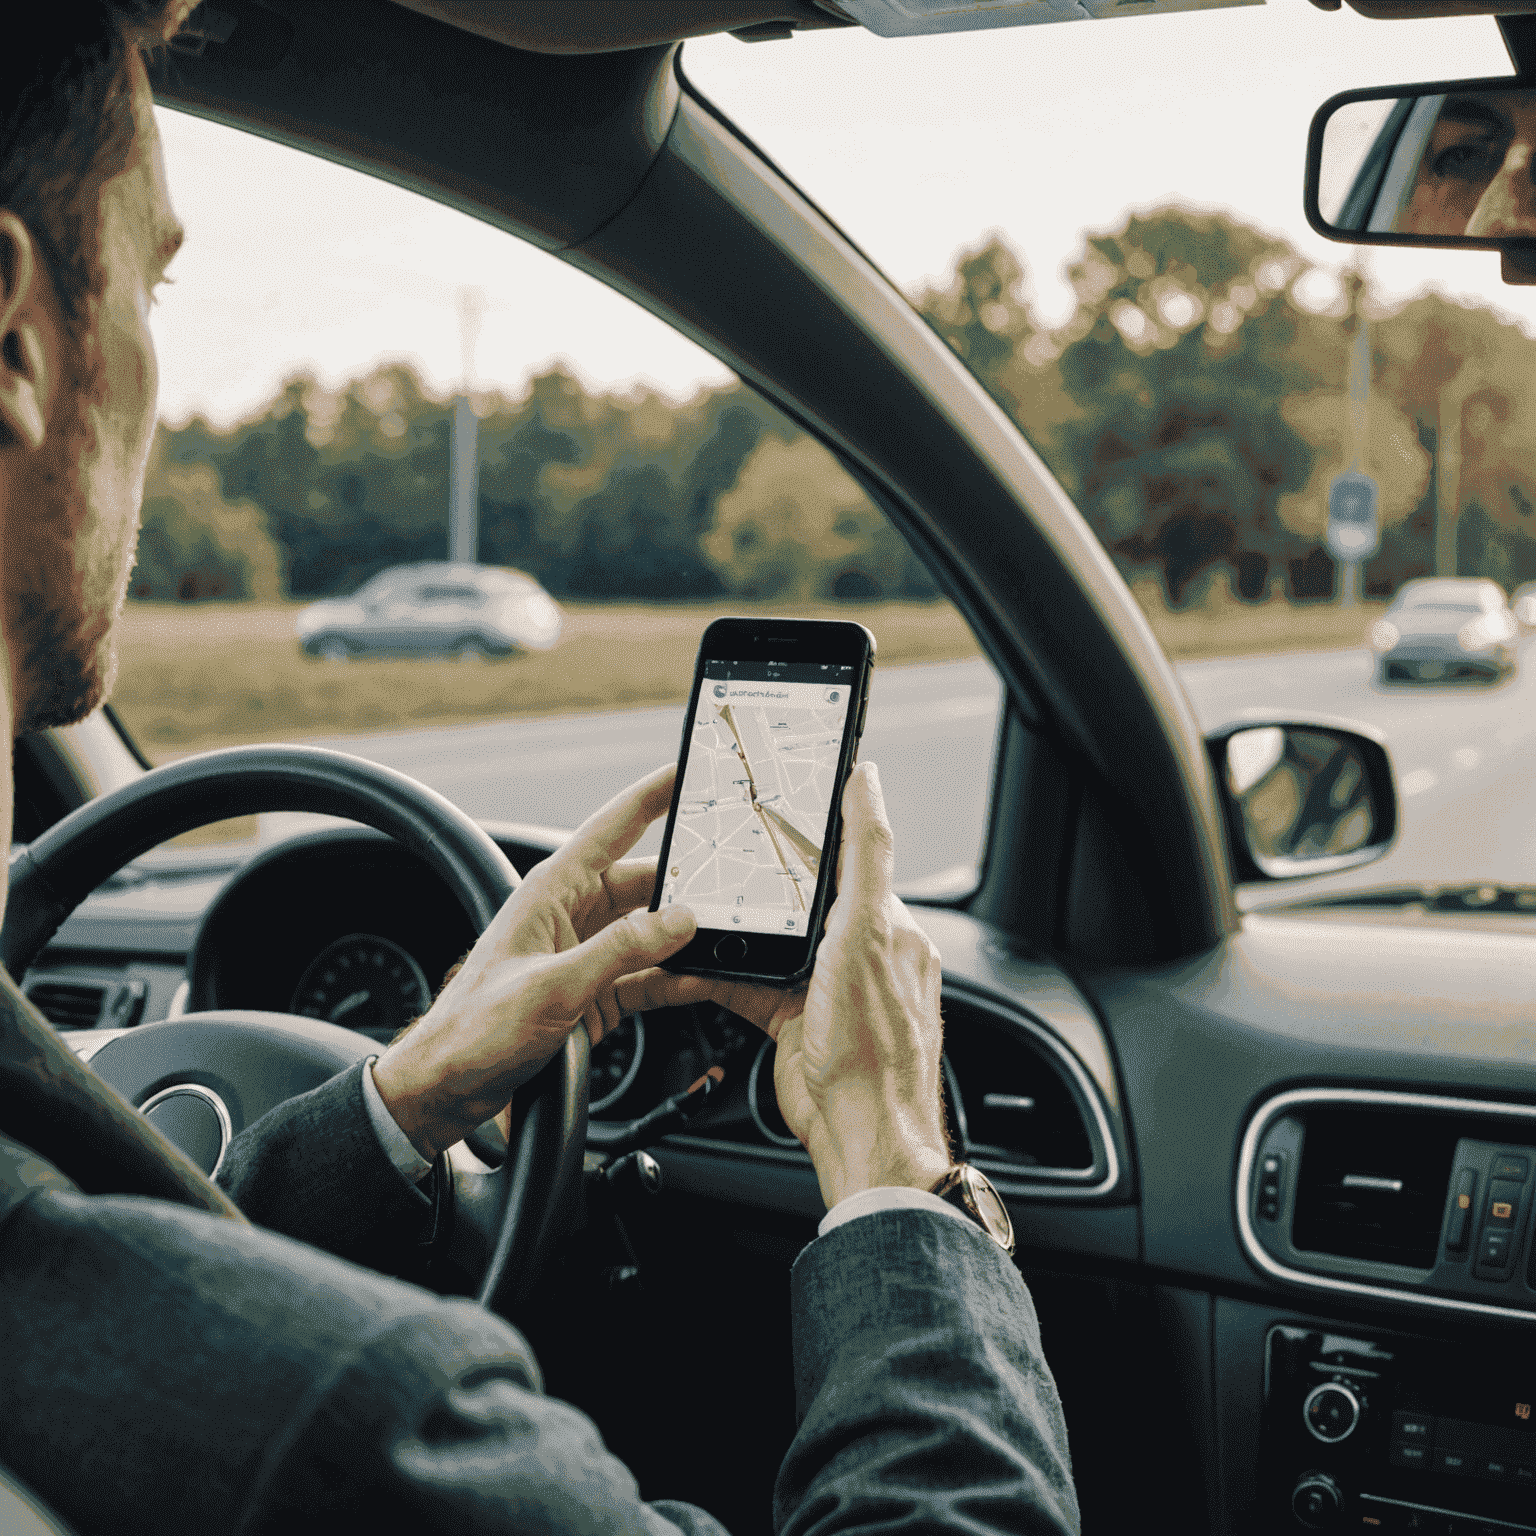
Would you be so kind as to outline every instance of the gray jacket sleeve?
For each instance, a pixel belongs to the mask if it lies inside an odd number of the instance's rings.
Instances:
[[[445,1171],[441,1159],[418,1187],[409,1183],[390,1162],[368,1116],[361,1079],[367,1063],[358,1063],[315,1089],[280,1104],[232,1140],[215,1181],[255,1224],[384,1273],[415,1278],[444,1233]]]
[[[933,1212],[900,1208],[859,1217],[821,1237],[801,1253],[792,1273],[795,1387],[800,1428],[779,1473],[774,1500],[774,1527],[779,1536],[826,1536],[833,1532],[933,1531],[1078,1533],[1080,1522],[1058,1392],[1042,1354],[1038,1322],[1028,1291],[1017,1269],[980,1229]]]
[[[236,1227],[204,1213],[134,1197],[86,1197],[29,1175],[23,1158],[8,1214],[0,1218],[1,1462],[85,1536],[227,1531],[232,1536],[297,1536],[355,1528],[453,1536],[539,1531],[561,1536],[725,1536],[712,1516],[686,1503],[643,1503],[634,1479],[579,1410],[544,1396],[537,1366],[518,1332],[469,1302],[441,1299],[253,1227]],[[804,1420],[780,1478],[775,1518],[780,1531],[882,1530],[1057,1531],[1077,1529],[1060,1419],[1023,1282],[983,1236],[933,1212],[895,1211],[861,1218],[812,1245],[795,1268],[797,1378]]]

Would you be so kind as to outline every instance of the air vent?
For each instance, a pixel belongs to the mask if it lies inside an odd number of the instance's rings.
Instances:
[[[1355,1108],[1315,1109],[1307,1115],[1291,1238],[1294,1249],[1361,1261],[1428,1270],[1434,1266],[1443,1211],[1459,1132],[1456,1124],[1439,1117],[1377,1112]]]
[[[1043,1170],[1088,1173],[1096,1160],[1082,1107],[1060,1068],[1021,1023],[948,993],[944,999],[945,1051],[959,1096],[967,1156],[983,1167],[1027,1176]]]
[[[97,984],[41,981],[26,987],[26,995],[48,1020],[58,1028],[87,1029],[96,1027],[107,988]]]

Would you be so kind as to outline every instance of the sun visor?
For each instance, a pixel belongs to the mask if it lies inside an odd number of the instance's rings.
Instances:
[[[1241,5],[1263,4],[1265,0],[837,0],[837,8],[876,35],[897,37],[1000,28],[1035,24],[1211,10]]]

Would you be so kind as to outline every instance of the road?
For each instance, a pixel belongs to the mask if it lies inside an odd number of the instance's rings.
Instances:
[[[569,828],[647,771],[677,758],[684,710],[675,706],[618,713],[511,720],[362,737],[313,738],[314,743],[371,758],[427,783],[477,819],[514,821]],[[997,679],[985,662],[971,661],[888,669],[876,675],[860,756],[878,763],[889,814],[898,833],[897,880],[910,882],[974,861],[981,845],[1000,695]],[[263,817],[264,841],[316,819],[283,815]],[[657,827],[638,846],[641,853],[659,851],[660,833]]]
[[[1273,890],[1295,900],[1316,892],[1393,884],[1536,883],[1536,641],[1527,639],[1516,677],[1494,688],[1414,685],[1382,688],[1373,681],[1373,658],[1366,649],[1188,663],[1178,669],[1206,731],[1265,709],[1316,718],[1329,715],[1374,726],[1386,739],[1399,796],[1400,828],[1396,847],[1377,863],[1321,881],[1290,882]]]
[[[1361,649],[1193,662],[1178,667],[1203,730],[1264,713],[1365,722],[1385,735],[1402,806],[1399,843],[1386,858],[1358,872],[1285,886],[1285,894],[1390,883],[1536,880],[1536,647],[1528,641],[1518,677],[1494,689],[1408,687],[1384,690],[1373,683],[1371,654]],[[476,818],[568,827],[639,776],[676,755],[683,710],[673,707],[606,714],[502,721],[393,734],[325,738],[323,744],[383,762],[431,785]],[[861,756],[877,762],[898,844],[897,881],[925,882],[973,862],[982,842],[1000,694],[997,679],[983,661],[890,668],[877,674]],[[264,817],[263,838],[291,829],[299,818]],[[654,852],[660,837],[654,829],[639,849]]]

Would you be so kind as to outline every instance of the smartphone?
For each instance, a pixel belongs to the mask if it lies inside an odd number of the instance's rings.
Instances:
[[[675,902],[691,907],[699,925],[695,937],[664,965],[674,971],[790,985],[809,977],[835,881],[842,793],[862,735],[876,645],[865,626],[845,621],[727,618],[709,624],[701,643],[683,730],[677,777],[663,841],[651,911]]]

